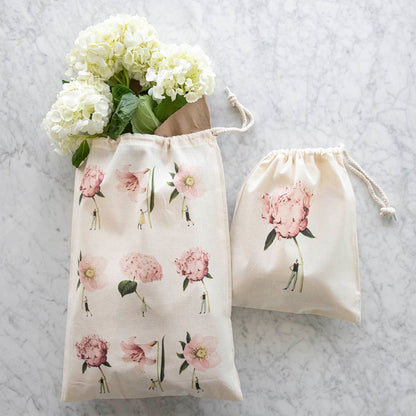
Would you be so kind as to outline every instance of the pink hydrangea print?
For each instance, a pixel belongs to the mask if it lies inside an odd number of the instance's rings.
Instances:
[[[89,335],[83,337],[80,341],[75,344],[78,358],[83,359],[82,373],[84,373],[88,367],[97,367],[102,375],[99,380],[100,386],[100,393],[110,392],[106,378],[101,367],[103,365],[109,367],[111,367],[107,360],[107,354],[110,344],[97,335]]]
[[[212,336],[204,336],[197,334],[191,337],[188,331],[186,334],[186,341],[180,341],[182,348],[182,353],[177,353],[178,358],[184,359],[178,373],[180,374],[189,366],[193,367],[191,386],[193,389],[195,387],[198,392],[202,391],[198,378],[195,374],[196,371],[203,371],[203,372],[216,366],[222,361],[217,351],[217,346],[218,342],[216,337]]]
[[[186,199],[191,200],[200,197],[205,194],[205,188],[202,175],[202,170],[200,166],[180,166],[176,163],[174,163],[175,172],[169,172],[173,180],[167,182],[168,185],[174,188],[170,196],[169,204],[179,195],[182,197],[182,210],[181,208],[182,218],[183,218],[185,214],[185,219],[188,227],[195,224],[194,223],[191,218],[188,204],[186,203]]]
[[[152,256],[135,252],[125,255],[120,261],[120,267],[123,273],[128,276],[131,280],[124,280],[119,283],[118,288],[121,296],[123,297],[128,294],[135,293],[137,297],[141,300],[143,307],[142,315],[144,318],[144,315],[150,307],[145,301],[144,297],[140,296],[137,290],[138,280],[144,283],[150,283],[156,281],[161,280],[163,276],[162,268],[158,261]]]
[[[92,198],[94,205],[92,212],[92,219],[90,227],[90,230],[97,230],[97,222],[99,230],[101,228],[100,213],[98,205],[95,197],[98,196],[104,198],[104,195],[101,191],[101,185],[103,181],[104,177],[104,172],[97,166],[90,166],[85,169],[81,182],[80,187],[81,194],[80,192],[79,203],[80,205],[83,198]]]
[[[299,181],[290,187],[280,188],[270,193],[266,193],[262,195],[262,211],[261,216],[267,223],[272,225],[273,227],[266,239],[264,249],[265,250],[272,244],[275,239],[293,239],[298,250],[300,261],[296,260],[290,267],[291,273],[290,279],[288,284],[283,290],[287,290],[293,281],[293,286],[291,290],[294,291],[298,276],[299,266],[301,266],[301,279],[299,291],[303,291],[304,275],[303,260],[300,249],[298,244],[297,237],[300,233],[309,238],[314,238],[314,236],[308,228],[308,218],[311,201],[313,195],[311,191]]]
[[[163,393],[162,383],[164,379],[165,358],[164,345],[164,336],[161,342],[157,341],[153,341],[145,344],[137,344],[135,341],[136,337],[130,337],[127,342],[121,342],[121,348],[124,353],[123,360],[126,362],[132,362],[135,366],[139,373],[145,373],[145,365],[149,366],[156,364],[156,371],[157,373],[156,378],[150,378],[151,383],[149,389],[150,390],[155,390],[156,382]],[[153,352],[154,347],[156,347],[156,359],[149,357]]]
[[[209,272],[209,254],[197,246],[183,252],[180,258],[178,258],[173,262],[176,266],[177,272],[179,275],[184,277],[183,286],[184,292],[190,282],[192,283],[200,281],[202,283],[204,290],[201,296],[202,301],[200,313],[206,313],[206,307],[208,304],[208,312],[210,312],[209,294],[204,281],[204,278],[212,279],[213,278]]]
[[[139,194],[146,192],[146,186],[142,186],[145,180],[145,176],[149,170],[148,168],[142,170],[137,172],[130,172],[130,165],[126,165],[122,170],[116,170],[116,176],[118,181],[117,190],[123,192],[128,192],[129,198],[134,202],[138,201]]]
[[[77,272],[78,276],[77,290],[82,284],[81,305],[81,309],[85,310],[86,316],[92,316],[92,312],[91,312],[88,299],[84,291],[91,292],[101,289],[107,285],[108,281],[105,272],[107,261],[104,257],[98,257],[87,255],[82,255],[81,251],[78,260],[78,268]]]

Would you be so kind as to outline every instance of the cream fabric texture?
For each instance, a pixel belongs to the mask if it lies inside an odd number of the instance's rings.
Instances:
[[[233,306],[239,306],[305,314],[315,314],[357,322],[360,320],[360,295],[356,225],[355,199],[351,183],[343,162],[343,147],[325,149],[281,150],[271,152],[256,166],[247,179],[238,198],[231,229],[233,289]]]
[[[101,398],[137,398],[158,396],[183,395],[232,400],[242,400],[239,379],[235,366],[231,321],[231,266],[228,224],[222,161],[214,132],[205,131],[170,138],[136,134],[125,134],[116,141],[108,140],[94,141],[85,167],[76,171],[72,227],[71,260],[62,395],[62,401],[76,401]]]

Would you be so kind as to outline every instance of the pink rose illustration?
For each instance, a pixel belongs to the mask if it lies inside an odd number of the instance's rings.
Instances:
[[[200,281],[202,283],[204,290],[201,297],[202,300],[200,313],[206,313],[206,303],[208,306],[208,312],[210,312],[210,304],[208,291],[204,282],[204,278],[212,279],[213,278],[209,272],[209,256],[207,252],[197,247],[185,251],[180,258],[177,258],[174,262],[176,266],[178,274],[184,277],[183,286],[184,292],[190,282],[192,283]]]
[[[174,188],[170,196],[169,203],[170,203],[179,195],[183,196],[181,214],[182,212],[182,219],[185,213],[186,222],[188,227],[195,224],[191,221],[189,206],[185,203],[187,198],[190,200],[200,197],[205,193],[205,189],[202,178],[202,170],[200,166],[181,166],[179,167],[177,163],[174,163],[175,172],[169,172],[173,180],[167,182],[168,185]]]
[[[85,169],[83,177],[81,181],[80,189],[81,193],[79,199],[79,203],[80,205],[83,198],[91,198],[93,201],[95,206],[92,212],[92,221],[90,226],[90,230],[96,230],[98,219],[98,228],[101,228],[100,216],[100,212],[96,201],[95,196],[98,196],[104,198],[104,195],[101,191],[101,184],[104,178],[104,174],[102,170],[97,166],[90,166]]]
[[[128,192],[129,197],[133,202],[137,202],[139,194],[146,192],[146,186],[143,186],[144,178],[149,170],[148,168],[138,172],[130,172],[130,165],[126,165],[121,171],[117,169],[115,173],[117,178],[119,182],[117,186],[118,191],[124,192]]]
[[[213,336],[203,336],[199,334],[195,334],[192,338],[188,331],[186,334],[186,342],[180,341],[183,352],[181,353],[177,353],[178,358],[184,359],[180,368],[179,373],[180,375],[189,365],[194,367],[192,375],[192,388],[194,388],[194,382],[197,392],[201,390],[198,378],[195,374],[195,371],[205,371],[216,366],[222,361],[217,351],[217,338]]]
[[[111,367],[107,360],[107,354],[109,347],[109,343],[104,340],[97,335],[90,335],[82,337],[81,341],[76,343],[75,346],[77,350],[77,357],[83,360],[82,373],[84,373],[88,367],[97,367],[102,375],[99,380],[100,386],[100,393],[110,392],[106,378],[101,367],[103,365],[109,367]]]
[[[299,252],[300,264],[297,260],[290,266],[291,274],[288,285],[284,289],[286,291],[294,280],[292,291],[295,289],[300,265],[301,267],[301,279],[299,291],[302,292],[304,280],[304,264],[297,237],[300,233],[309,238],[316,238],[308,228],[308,216],[311,203],[312,193],[299,181],[291,187],[287,187],[278,189],[269,194],[267,193],[262,195],[263,210],[261,216],[266,221],[274,227],[265,240],[264,251],[272,244],[276,237],[279,239],[293,239]]]
[[[118,289],[122,297],[128,294],[135,293],[142,303],[144,308],[142,315],[142,317],[147,310],[152,308],[145,302],[144,297],[140,296],[137,290],[137,279],[144,283],[148,283],[161,280],[163,276],[162,267],[154,257],[150,255],[146,255],[139,253],[130,253],[122,258],[120,261],[121,270],[132,280],[124,280],[119,283]]]

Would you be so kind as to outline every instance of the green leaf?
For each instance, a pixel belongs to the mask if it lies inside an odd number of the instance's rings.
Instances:
[[[165,359],[165,355],[164,340],[165,336],[163,336],[162,341],[161,361],[160,377],[160,381],[161,383],[164,379]]]
[[[189,279],[187,278],[185,278],[183,282],[183,290],[184,292],[187,287],[189,283]]]
[[[276,231],[277,230],[273,229],[272,230],[267,237],[265,242],[264,249],[265,250],[272,244],[276,236]]]
[[[171,194],[170,196],[169,203],[179,195],[179,193],[176,188],[175,188]]]
[[[108,362],[109,361],[104,362],[103,365],[107,367],[111,367],[111,366]]]
[[[153,134],[154,132],[161,124],[160,122],[153,112],[153,108],[155,103],[152,98],[152,97],[148,95],[139,96],[138,100],[139,100],[137,107],[131,120],[132,128],[134,133]]]
[[[184,361],[181,366],[179,372],[180,375],[189,365],[187,361]]]
[[[186,343],[182,341],[179,341],[179,342],[181,345],[182,347],[182,349],[183,351],[186,345]]]
[[[188,104],[186,100],[183,96],[177,95],[176,99],[173,102],[170,97],[164,98],[154,109],[154,113],[159,120],[162,123],[173,114],[185,105]]]
[[[86,139],[81,142],[81,143],[74,153],[72,157],[72,165],[78,168],[81,164],[87,157],[90,151],[90,148]]]
[[[131,89],[126,86],[122,84],[118,84],[113,87],[112,87],[111,91],[113,98],[114,104],[117,106],[120,101],[122,96],[129,93],[134,94],[134,93]]]
[[[85,372],[87,368],[87,363],[85,360],[82,366],[82,373],[86,373]]]
[[[100,191],[95,195],[97,195],[104,198],[105,197],[103,193]]]
[[[175,186],[173,182],[168,181],[167,184],[170,186],[174,187]]]
[[[177,357],[181,359],[184,359],[184,354],[182,353],[176,353]]]
[[[108,132],[109,136],[113,139],[117,139],[131,120],[138,106],[139,98],[133,93],[127,93],[122,95],[120,100],[108,126]]]
[[[128,294],[134,293],[137,287],[137,282],[135,281],[128,280],[124,280],[120,282],[118,286],[118,289],[122,297],[123,297]]]
[[[78,280],[76,288],[77,291],[81,283],[79,278]]]
[[[170,172],[168,173],[171,175],[172,179],[175,177],[176,173]]]
[[[79,199],[79,206],[81,202],[83,197],[83,195],[81,192]]]
[[[210,273],[207,273],[205,276],[206,278],[213,279],[213,277],[214,276],[210,275]]]
[[[302,231],[299,231],[305,236],[311,238],[315,238],[315,237],[312,233],[308,228],[304,228],[306,229]]]
[[[189,343],[191,341],[191,337],[188,331],[186,334],[186,342]]]
[[[79,262],[81,262],[82,258],[82,252],[80,249]]]
[[[179,167],[176,162],[174,164],[176,174],[179,170]]]
[[[151,175],[152,175],[151,182],[151,190],[149,206],[149,211],[152,212],[154,207],[154,175],[155,167],[153,167]]]
[[[60,80],[62,81],[62,85],[63,84],[69,83],[69,81],[65,80]]]

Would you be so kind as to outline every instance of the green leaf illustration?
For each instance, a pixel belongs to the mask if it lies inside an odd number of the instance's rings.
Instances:
[[[85,372],[87,368],[87,363],[85,360],[82,366],[82,373],[86,373]]]
[[[80,206],[83,196],[83,195],[81,192],[79,199],[79,204]]]
[[[171,194],[170,196],[169,203],[179,195],[179,193],[176,188],[175,188]]]
[[[185,278],[183,282],[183,291],[185,291],[189,283],[189,279],[187,278]]]
[[[272,244],[276,236],[276,231],[277,230],[273,229],[272,230],[267,237],[265,242],[264,249],[265,250]]]
[[[62,84],[69,83],[69,81],[65,80],[61,80],[62,82]]]
[[[170,186],[174,187],[175,186],[173,182],[168,181],[167,184]]]
[[[182,341],[179,341],[179,342],[181,345],[182,347],[182,349],[183,351],[186,345],[186,343]]]
[[[131,93],[127,93],[122,95],[120,100],[115,111],[112,116],[110,122],[108,126],[108,132],[109,136],[113,139],[117,139],[131,120],[137,108],[139,102],[139,98],[135,94]]]
[[[312,233],[308,228],[304,228],[306,229],[302,231],[299,231],[305,236],[311,238],[315,238],[315,237]]]
[[[189,365],[187,361],[184,361],[181,366],[179,372],[180,375]]]
[[[154,132],[161,124],[157,117],[154,115],[153,109],[156,104],[153,100],[151,96],[147,95],[138,97],[138,104],[136,109],[131,119],[132,128],[134,133],[153,134]]]
[[[176,162],[174,162],[175,172],[177,173],[179,171],[179,167]]]
[[[103,365],[107,367],[111,367],[111,366],[108,362],[109,361],[104,362]]]
[[[170,172],[168,173],[171,175],[172,179],[175,177],[176,173]]]
[[[87,140],[83,140],[79,146],[75,151],[73,154],[72,159],[72,165],[78,168],[81,164],[87,157],[90,151],[90,148],[88,143]]]
[[[149,207],[149,211],[152,212],[154,207],[154,175],[155,167],[153,167],[151,174],[151,191]]]
[[[79,262],[81,262],[82,258],[82,252],[80,249]]]
[[[188,331],[186,334],[186,342],[189,343],[191,341],[191,337]]]
[[[97,195],[103,198],[105,197],[103,193],[100,191],[95,195]]]
[[[160,377],[160,381],[161,383],[164,379],[164,377],[165,371],[164,373],[165,365],[165,355],[164,340],[165,336],[163,336],[162,341],[161,361]]]
[[[77,291],[81,283],[79,278],[78,280],[76,288]]]
[[[205,276],[206,278],[213,279],[213,277],[214,276],[210,275],[210,273],[207,273]]]
[[[124,280],[120,282],[118,286],[118,289],[122,297],[123,297],[128,294],[134,293],[137,287],[137,282],[135,281],[128,280]]]
[[[162,123],[167,119],[173,114],[185,105],[187,104],[186,98],[178,94],[176,98],[173,102],[170,97],[164,98],[154,109],[154,113],[158,119]]]
[[[177,357],[181,359],[184,359],[184,354],[182,353],[176,353]]]

